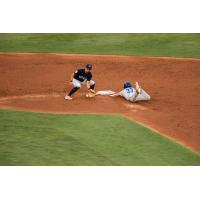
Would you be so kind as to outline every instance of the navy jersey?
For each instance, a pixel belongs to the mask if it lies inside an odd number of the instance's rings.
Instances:
[[[85,80],[90,81],[92,78],[92,73],[90,72],[89,71],[86,75],[85,70],[86,69],[79,69],[74,72],[74,77],[75,79],[81,81],[79,82],[83,82]]]

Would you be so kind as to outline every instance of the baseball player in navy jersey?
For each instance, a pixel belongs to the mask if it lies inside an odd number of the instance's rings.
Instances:
[[[72,97],[71,97],[75,92],[81,88],[81,85],[86,85],[87,89],[91,92],[95,93],[94,91],[95,83],[92,79],[92,74],[91,72],[92,68],[92,64],[88,64],[82,69],[78,69],[71,75],[70,82],[72,83],[73,87],[66,95],[65,98],[67,100],[72,100]]]
[[[147,101],[151,99],[149,98],[151,98],[149,94],[142,89],[141,86],[139,86],[138,82],[136,82],[135,87],[136,88],[132,87],[132,86],[130,82],[125,82],[124,85],[123,90],[110,96],[121,96],[125,98],[127,100],[132,102],[141,101]]]

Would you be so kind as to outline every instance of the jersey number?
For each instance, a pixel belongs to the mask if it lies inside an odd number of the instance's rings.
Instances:
[[[133,93],[133,91],[134,93],[133,88],[127,88],[126,90],[128,94]]]

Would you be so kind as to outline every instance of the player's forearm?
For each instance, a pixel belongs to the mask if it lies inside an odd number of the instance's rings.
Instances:
[[[74,73],[72,73],[70,79],[71,83],[74,77]]]
[[[113,95],[117,96],[120,96],[120,92],[116,93]]]
[[[87,89],[89,90],[90,88],[90,81],[87,81],[86,84]]]
[[[120,93],[119,91],[118,93],[116,93],[109,96],[114,96],[112,97],[116,96],[120,96],[121,91]]]

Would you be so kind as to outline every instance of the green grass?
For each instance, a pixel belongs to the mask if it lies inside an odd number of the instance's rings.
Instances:
[[[81,33],[73,34],[18,34],[14,33],[10,34],[2,33],[0,36],[0,52],[51,52],[77,54],[108,54],[131,55],[154,56],[164,56],[183,57],[187,57],[200,58],[200,34],[129,34],[79,34]]]
[[[200,155],[189,150],[121,116],[103,115],[61,115],[30,113],[12,111],[0,110],[0,165],[200,165]],[[0,52],[45,52],[79,54],[107,54],[126,55],[159,56],[188,57],[200,58],[200,34],[15,34],[0,33]]]
[[[200,165],[200,155],[197,154],[137,124],[122,116],[106,115],[61,115],[10,111],[4,110],[0,110],[0,165],[107,165],[195,165]]]

